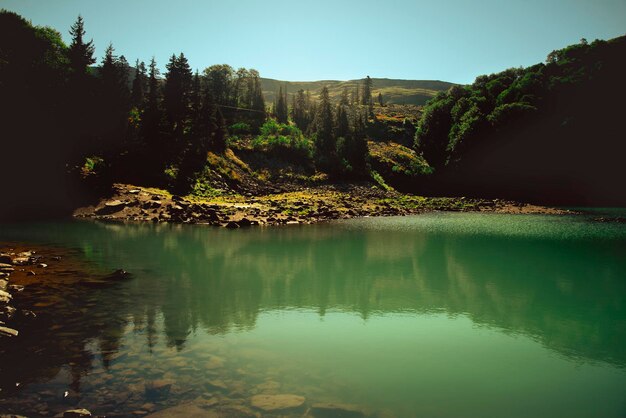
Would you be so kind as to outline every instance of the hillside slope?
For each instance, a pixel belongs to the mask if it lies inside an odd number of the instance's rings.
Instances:
[[[438,181],[431,186],[437,193],[490,196],[563,204],[626,205],[626,167],[623,161],[626,149],[623,121],[623,99],[626,95],[626,85],[622,76],[626,73],[626,35],[607,41],[597,40],[592,43],[586,41],[549,53],[546,62],[531,67],[509,69],[497,74],[481,76],[470,86],[454,88],[439,95],[426,106],[417,128],[416,147],[434,169]]]
[[[379,92],[382,93],[385,103],[422,105],[435,96],[439,92],[446,91],[455,84],[436,80],[409,80],[378,78],[372,78],[373,84],[372,96],[376,98]],[[305,82],[284,81],[266,78],[261,78],[261,83],[264,96],[267,103],[273,103],[277,93],[281,87],[287,90],[289,98],[300,89],[310,92],[312,96],[316,97],[324,86],[328,87],[331,99],[337,102],[345,87],[351,94],[363,80],[350,80],[346,81],[328,80]]]

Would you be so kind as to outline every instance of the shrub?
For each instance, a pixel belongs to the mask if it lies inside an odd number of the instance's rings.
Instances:
[[[232,135],[238,135],[249,134],[253,131],[252,130],[251,126],[247,123],[243,122],[239,122],[234,124],[229,127],[229,133]]]
[[[280,124],[274,120],[270,119],[264,123],[261,129],[261,134],[252,143],[253,148],[285,157],[294,157],[298,159],[311,160],[313,153],[313,142],[303,135],[299,128],[286,124]]]

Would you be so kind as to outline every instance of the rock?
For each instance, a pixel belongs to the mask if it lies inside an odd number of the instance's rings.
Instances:
[[[13,259],[13,265],[20,265],[18,266],[26,265],[30,264],[30,256],[28,257],[21,257],[21,256]]]
[[[304,404],[305,398],[301,396],[290,394],[280,394],[278,395],[256,395],[252,397],[250,401],[252,406],[267,412],[278,411],[289,409],[298,408]]]
[[[29,271],[25,274],[28,276],[35,276],[36,274],[35,272],[31,270],[32,271]]]
[[[2,326],[0,326],[0,336],[15,337],[17,337],[19,333],[19,331],[14,329]]]
[[[1,315],[7,318],[10,318],[15,314],[16,310],[17,309],[12,306],[6,305],[2,307],[0,307],[0,315]]]
[[[12,298],[11,294],[4,290],[0,290],[0,303],[9,303],[9,302]]]
[[[167,379],[159,379],[146,383],[145,388],[145,394],[148,399],[152,399],[163,398],[168,396],[174,381]]]
[[[12,264],[4,263],[0,263],[0,270],[9,269],[13,269],[13,265]]]
[[[5,272],[0,271],[0,278],[4,277],[8,277],[10,274],[11,273]]]
[[[119,280],[128,279],[132,277],[132,275],[128,272],[123,269],[118,269],[108,276],[107,275],[107,279],[112,280]]]
[[[43,263],[39,263],[37,266],[37,267],[42,268],[47,268],[48,266],[47,264]]]
[[[92,416],[91,412],[85,409],[75,409],[73,410],[68,410],[63,413],[63,418],[79,418],[90,417]]]
[[[13,261],[11,256],[9,254],[1,253],[0,254],[0,264],[5,264],[12,265]]]
[[[225,226],[226,228],[231,229],[236,229],[240,227],[240,226],[237,222],[233,221],[229,221]]]
[[[207,389],[211,391],[216,390],[222,390],[224,391],[228,389],[227,385],[221,380],[217,379],[213,380],[209,380],[205,385]]]
[[[358,409],[356,406],[336,403],[316,403],[311,406],[311,413],[316,418],[361,418],[365,417],[364,412]]]
[[[132,189],[128,191],[128,193],[133,194],[137,194],[141,192],[141,190],[139,189]]]
[[[104,206],[96,210],[96,214],[110,214],[118,212],[126,207],[127,203],[119,200],[113,200],[111,201],[105,202]]]
[[[14,285],[10,285],[8,286],[10,290],[12,290],[16,292],[22,292],[24,290],[24,286],[23,285],[19,285],[15,284]]]
[[[8,285],[8,281],[3,279],[0,279],[0,291],[6,291]]]
[[[148,418],[218,418],[222,416],[214,411],[208,411],[201,408],[193,403],[188,403],[164,409],[146,416]]]
[[[239,225],[243,227],[247,227],[252,225],[252,221],[244,217],[240,220],[238,222]]]

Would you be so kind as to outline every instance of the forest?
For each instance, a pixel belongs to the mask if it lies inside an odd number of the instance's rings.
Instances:
[[[621,121],[626,87],[622,79],[626,71],[626,36],[607,41],[582,42],[550,53],[545,63],[478,77],[471,86],[454,85],[419,108],[398,127],[380,115],[386,101],[382,94],[374,95],[372,78],[366,77],[353,89],[344,88],[338,100],[332,100],[326,87],[317,92],[300,90],[289,95],[280,85],[272,103],[266,103],[258,71],[221,64],[193,71],[182,51],[171,56],[162,75],[155,60],[131,63],[110,44],[99,61],[80,15],[70,29],[71,43],[66,45],[57,29],[33,25],[15,13],[0,11],[0,105],[3,157],[0,173],[7,202],[1,210],[4,214],[54,214],[104,193],[115,182],[161,187],[181,195],[206,191],[212,163],[208,155],[222,155],[233,148],[281,158],[328,182],[370,181],[386,186],[385,180],[403,192],[431,195],[465,195],[477,197],[500,197],[556,204],[618,204],[626,202],[626,190],[621,186],[626,173],[621,160],[626,149]],[[374,168],[375,147],[399,133],[413,157],[408,167],[395,165],[384,180]]]

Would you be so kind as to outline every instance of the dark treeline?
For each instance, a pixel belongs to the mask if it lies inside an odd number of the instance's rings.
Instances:
[[[3,160],[0,176],[8,184],[5,190],[12,203],[1,210],[9,214],[28,215],[29,209],[38,214],[49,209],[63,209],[75,206],[76,192],[85,186],[96,196],[115,180],[166,187],[177,192],[185,192],[203,169],[208,151],[223,152],[227,146],[228,129],[256,135],[268,131],[276,133],[275,140],[284,142],[283,128],[305,132],[316,166],[337,175],[364,175],[367,171],[367,148],[365,138],[368,108],[357,103],[360,97],[371,106],[371,96],[357,94],[354,100],[343,100],[336,108],[332,106],[325,88],[317,101],[302,91],[298,92],[291,109],[282,91],[271,115],[267,111],[261,88],[259,73],[255,70],[242,68],[235,70],[227,65],[214,65],[194,74],[183,53],[173,54],[161,76],[154,59],[148,64],[137,60],[133,66],[109,44],[101,60],[95,59],[93,42],[87,39],[85,25],[80,16],[70,29],[71,45],[65,45],[59,32],[52,28],[34,26],[15,13],[0,10],[0,86],[3,147]]]
[[[550,53],[545,63],[526,68],[517,68],[486,76],[479,76],[471,86],[456,86],[429,101],[417,128],[415,145],[436,171],[430,191],[534,200],[539,202],[589,204],[626,204],[626,189],[623,185],[626,175],[626,166],[622,161],[626,151],[626,140],[622,121],[626,91],[626,36],[607,41],[597,40],[590,44],[584,39],[578,44]]]

